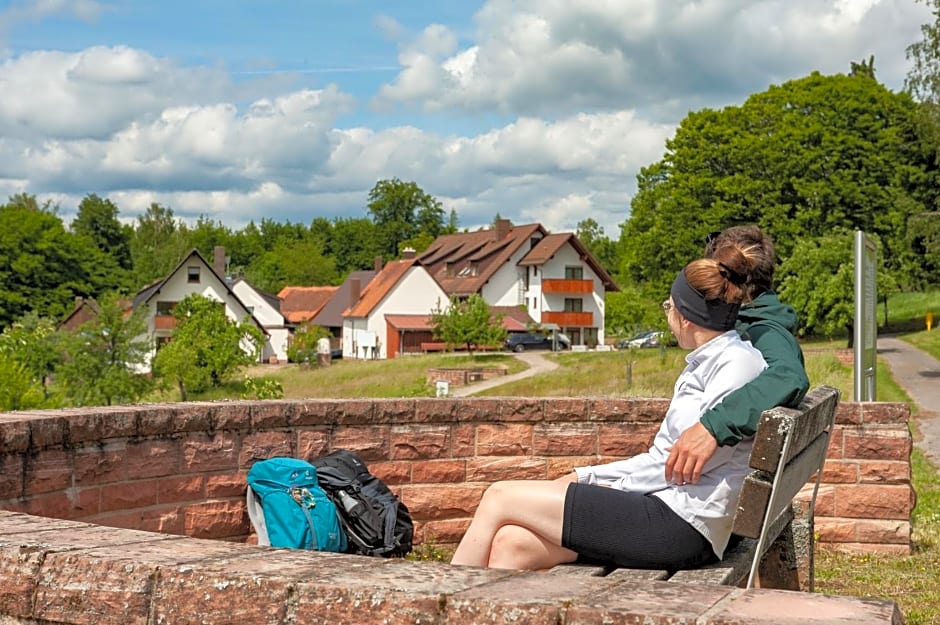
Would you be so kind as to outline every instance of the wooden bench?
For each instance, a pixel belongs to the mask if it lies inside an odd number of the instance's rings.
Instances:
[[[821,385],[809,392],[797,409],[778,407],[764,412],[759,422],[749,463],[752,470],[745,480],[734,519],[732,533],[741,537],[740,542],[727,550],[721,562],[696,569],[675,571],[630,569],[572,564],[554,567],[548,573],[554,575],[600,576],[618,579],[666,580],[685,583],[701,583],[753,587],[758,578],[762,588],[800,589],[797,555],[802,551],[808,558],[808,590],[813,591],[813,510],[839,399],[839,390]],[[816,478],[805,515],[795,518],[793,500],[814,474]],[[801,522],[805,527],[795,528]]]

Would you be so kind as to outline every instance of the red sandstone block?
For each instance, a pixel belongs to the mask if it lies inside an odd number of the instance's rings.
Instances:
[[[205,476],[206,490],[206,497],[212,499],[218,498],[239,497],[244,496],[247,488],[247,471],[238,471],[238,472],[209,475]]]
[[[185,534],[191,537],[216,539],[248,534],[248,520],[245,501],[241,498],[233,501],[214,501],[186,506],[182,510],[185,526]]]
[[[9,417],[4,417],[0,414],[0,455],[15,453],[21,453],[27,450],[29,446],[29,422],[27,417],[19,416],[14,420]]]
[[[287,427],[293,419],[291,413],[294,402],[287,400],[259,400],[246,402],[249,414],[251,430],[255,431]]]
[[[303,458],[308,460],[327,454],[330,448],[330,431],[326,428],[301,429],[297,434],[297,457]]]
[[[67,488],[72,485],[72,475],[73,467],[71,453],[60,449],[45,449],[33,455],[27,456],[24,477],[24,492],[26,496],[42,493],[46,493]]]
[[[845,426],[854,426],[861,425],[863,421],[861,403],[853,402],[840,401],[837,407],[835,418],[835,424]]]
[[[456,460],[427,460],[413,464],[411,479],[414,483],[425,484],[429,483],[436,484],[458,483],[467,481],[467,461],[462,459]]]
[[[470,524],[470,517],[459,519],[453,519],[431,520],[420,524],[420,543],[434,545],[442,547],[452,546],[456,545],[460,541]]]
[[[547,466],[545,460],[540,458],[519,458],[515,457],[507,458],[502,457],[494,458],[480,458],[467,460],[467,482],[492,482],[504,480],[547,479]]]
[[[814,515],[817,519],[822,516],[835,516],[835,503],[836,495],[835,486],[822,484],[819,489],[815,503]]]
[[[539,398],[504,398],[500,399],[499,408],[499,422],[538,422],[543,420],[543,400]]]
[[[708,624],[787,625],[830,625],[834,623],[851,623],[855,625],[901,625],[903,618],[895,602],[890,600],[862,599],[838,596],[757,589],[738,591],[727,601],[709,613]]]
[[[100,487],[100,509],[101,513],[119,510],[125,510],[155,505],[157,501],[158,480],[148,480],[106,485]]]
[[[575,467],[590,466],[598,463],[595,455],[589,456],[575,456],[552,458],[547,458],[547,479],[555,479],[565,474],[572,472]]]
[[[206,497],[205,476],[199,475],[185,475],[162,478],[158,481],[157,492],[157,504],[177,503],[187,501],[200,501]]]
[[[74,483],[79,486],[94,485],[127,480],[126,462],[127,456],[125,442],[104,444],[100,449],[98,446],[76,449],[74,463]]]
[[[487,423],[498,422],[500,419],[500,410],[501,398],[463,398],[459,403],[457,409],[457,418],[460,423]]]
[[[249,411],[246,402],[236,401],[226,401],[224,402],[203,402],[199,405],[205,406],[211,425],[211,431],[243,431],[251,429]]]
[[[24,472],[22,459],[19,455],[9,454],[0,454],[0,501],[21,496],[24,488]]]
[[[137,410],[132,407],[97,407],[68,416],[69,437],[71,444],[75,445],[88,442],[92,443],[115,438],[127,438],[136,434],[137,424]]]
[[[814,523],[815,532],[819,535],[819,541],[823,543],[840,543],[857,542],[857,525],[859,521],[856,519],[852,519],[828,517],[822,517],[816,516]]]
[[[137,510],[113,513],[95,518],[97,524],[104,526],[149,532],[166,535],[186,536],[186,530],[183,516],[180,509],[174,506],[155,509]]]
[[[451,427],[447,425],[406,425],[391,427],[391,460],[431,459],[449,456],[451,445]]]
[[[648,451],[659,426],[647,423],[641,424],[630,423],[616,424],[600,424],[598,435],[598,454],[605,456],[613,456],[621,459],[630,457]]]
[[[415,412],[415,399],[383,399],[375,401],[374,406],[374,423],[390,424],[407,423],[413,423]]]
[[[869,428],[856,432],[844,432],[844,453],[846,458],[908,461],[911,453],[912,441],[909,431],[883,430]]]
[[[912,489],[906,485],[876,485],[863,484],[859,485],[839,485],[833,486],[836,492],[834,516],[857,518],[882,519],[897,519],[904,520],[909,519],[912,507]]]
[[[34,449],[56,448],[64,445],[67,438],[68,428],[68,420],[55,410],[49,412],[31,412],[29,416],[30,440],[30,446]]]
[[[5,506],[9,509],[18,509],[28,514],[60,519],[79,518],[98,513],[99,496],[97,487],[87,489],[75,489],[47,494],[30,496],[20,507],[12,506]]]
[[[125,458],[126,479],[135,479],[159,477],[180,474],[181,452],[180,441],[175,439],[152,439],[142,441],[138,443],[128,443]]]
[[[360,425],[373,424],[377,423],[374,417],[375,411],[375,404],[374,400],[346,400],[341,403],[339,409],[335,415],[336,423],[340,425]]]
[[[588,418],[592,421],[604,421],[621,422],[628,421],[634,423],[654,423],[658,425],[663,419],[669,404],[669,399],[633,398],[597,398],[591,400]]]
[[[861,404],[862,422],[865,424],[896,424],[906,429],[911,417],[910,406],[905,403],[866,402]]]
[[[422,520],[435,520],[461,518],[472,516],[488,484],[455,484],[453,485],[417,485],[403,486],[400,499],[405,502],[414,518]]]
[[[256,461],[276,457],[290,457],[294,455],[291,445],[293,435],[283,431],[262,431],[244,435],[241,442],[241,448],[238,455],[238,466],[245,469],[250,468]]]
[[[829,445],[826,456],[827,459],[841,459],[844,457],[843,450],[843,437],[845,430],[839,426],[835,426],[831,432]]]
[[[294,400],[292,409],[289,415],[289,425],[302,427],[309,426],[328,426],[336,423],[342,404],[336,400],[314,399],[306,399],[302,400]]]
[[[210,429],[211,421],[208,408],[209,402],[186,402],[188,403],[150,405],[142,407],[139,413],[138,435],[146,437],[188,432],[204,432]]]
[[[389,459],[390,432],[390,425],[377,425],[373,426],[353,426],[338,428],[333,435],[333,449],[348,449],[357,453],[366,461],[381,461]]]
[[[541,423],[534,426],[533,453],[543,456],[563,456],[595,454],[597,450],[598,431],[596,424],[568,423],[559,424]]]
[[[530,424],[518,423],[510,424],[478,424],[476,435],[477,441],[476,452],[477,456],[490,456],[494,455],[507,456],[523,456],[531,454],[532,450],[533,426]]]
[[[26,618],[32,615],[32,603],[39,570],[44,556],[43,550],[24,545],[12,544],[0,544],[0,614],[10,618]]]
[[[905,520],[879,520],[859,519],[857,525],[857,542],[877,544],[898,544],[909,546],[911,538],[911,524]]]
[[[182,441],[182,471],[188,473],[222,470],[234,470],[238,468],[237,446],[238,440],[234,434],[222,432],[218,432],[211,436],[203,434],[193,434]]]
[[[872,553],[883,554],[906,555],[912,551],[909,545],[893,544],[857,543],[832,543],[826,546],[843,553],[858,554]]]
[[[911,479],[911,465],[905,461],[870,461],[866,460],[859,463],[859,468],[860,482],[865,483],[904,484],[909,484]]]
[[[388,486],[406,484],[411,483],[412,463],[398,461],[400,462],[381,462],[369,463],[368,467],[371,473],[385,482]]]
[[[414,423],[450,423],[457,420],[458,408],[459,404],[462,400],[451,398],[417,398],[415,404]]]
[[[476,427],[473,425],[458,425],[452,427],[452,450],[451,457],[456,458],[462,458],[471,457],[476,455]]]
[[[825,462],[822,480],[823,483],[857,483],[859,475],[859,463],[855,461],[828,460]]]
[[[586,398],[554,398],[550,401],[543,402],[542,408],[544,421],[549,424],[560,423],[582,423],[586,421],[589,410],[590,400]]]

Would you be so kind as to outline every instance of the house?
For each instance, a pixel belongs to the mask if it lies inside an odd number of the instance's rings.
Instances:
[[[278,296],[273,295],[256,288],[241,277],[231,284],[231,289],[248,310],[261,324],[266,333],[260,361],[267,363],[288,362],[287,349],[292,326],[286,319],[281,310],[283,304]]]
[[[388,262],[362,290],[361,294],[343,313],[342,344],[343,358],[394,358],[407,351],[418,351],[413,348],[429,330],[429,319],[434,309],[447,306],[448,296],[420,262],[415,257],[413,252],[407,252],[402,260]]]
[[[277,296],[280,301],[280,309],[286,321],[294,327],[302,325],[314,319],[335,294],[339,291],[339,286],[286,286],[279,291]]]
[[[58,328],[70,331],[74,331],[84,324],[96,318],[100,313],[100,307],[94,299],[86,299],[80,296],[76,296],[72,311],[59,323]]]
[[[514,226],[508,220],[498,219],[492,229],[446,235],[437,238],[417,259],[448,294],[463,298],[478,292],[491,307],[523,307],[535,322],[548,329],[558,329],[570,337],[572,345],[599,345],[604,343],[604,299],[606,292],[619,290],[608,273],[573,233],[550,234],[539,224]]]
[[[172,312],[176,304],[187,296],[196,293],[224,304],[226,316],[236,322],[247,318],[268,335],[261,323],[235,293],[224,278],[225,261],[224,248],[216,247],[214,251],[214,269],[195,248],[165,277],[141,289],[133,298],[132,304],[133,310],[144,309],[149,335],[153,339],[151,351],[142,372],[148,372],[153,358],[160,346],[168,341],[177,322]],[[250,352],[250,346],[246,344],[245,350]]]

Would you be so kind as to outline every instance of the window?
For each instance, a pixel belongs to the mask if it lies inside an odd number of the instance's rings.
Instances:
[[[533,311],[538,310],[537,306],[538,300],[536,297],[533,297],[532,302],[532,309]]]
[[[187,266],[187,279],[188,283],[200,283],[200,266]]]
[[[564,303],[564,312],[583,312],[583,300],[580,298],[565,298]]]
[[[572,280],[583,280],[583,267],[579,266],[565,266],[565,279]]]
[[[172,315],[177,302],[173,301],[158,301],[156,307],[156,315]]]
[[[476,262],[471,262],[463,268],[458,274],[458,277],[463,277],[478,276],[478,266]]]

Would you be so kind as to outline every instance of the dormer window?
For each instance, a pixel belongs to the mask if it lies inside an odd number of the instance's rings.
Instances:
[[[478,264],[475,262],[469,262],[466,266],[462,268],[458,275],[460,277],[470,277],[478,275]]]

